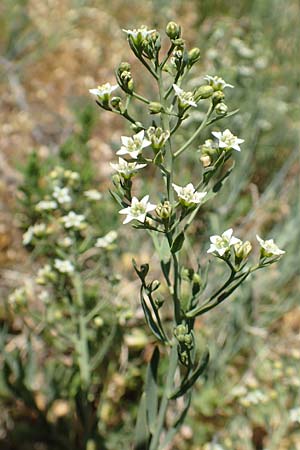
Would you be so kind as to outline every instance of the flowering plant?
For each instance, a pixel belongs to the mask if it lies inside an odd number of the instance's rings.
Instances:
[[[261,251],[259,260],[253,264],[248,261],[253,248],[250,242],[234,237],[232,228],[219,235],[210,237],[211,245],[205,252],[222,261],[229,270],[229,278],[218,286],[210,286],[211,281],[205,269],[207,258],[202,254],[197,267],[185,267],[183,256],[190,226],[197,218],[197,213],[205,211],[205,204],[213,199],[231,174],[234,164],[229,165],[233,158],[234,150],[240,152],[244,140],[237,137],[228,129],[222,131],[212,130],[213,140],[206,140],[203,145],[199,136],[208,127],[237,112],[227,110],[224,89],[234,87],[218,76],[206,76],[203,84],[190,91],[181,88],[187,75],[200,57],[200,50],[196,48],[188,50],[178,25],[171,21],[166,28],[166,34],[169,40],[169,50],[161,56],[162,36],[155,30],[149,30],[145,27],[136,30],[125,30],[130,48],[156,82],[157,97],[149,99],[137,93],[129,62],[120,63],[116,73],[117,81],[123,96],[104,98],[95,88],[89,91],[95,95],[99,106],[121,116],[129,122],[135,134],[121,137],[122,147],[116,154],[129,158],[112,164],[117,173],[113,178],[115,188],[111,193],[121,207],[120,214],[126,215],[124,225],[132,221],[134,228],[148,231],[160,260],[161,280],[149,279],[149,262],[138,266],[134,261],[134,267],[141,283],[140,298],[146,321],[160,345],[155,347],[148,367],[144,392],[141,399],[136,428],[135,449],[163,450],[172,440],[185,418],[190,405],[192,388],[207,366],[209,357],[207,351],[197,349],[194,330],[197,317],[216,307],[231,295],[251,273],[278,260],[284,252],[277,247],[272,240],[264,241],[258,237]],[[146,165],[154,168],[158,177],[164,181],[164,189],[155,200],[147,194],[140,200],[132,194],[133,186],[132,179],[138,168],[140,173],[145,170]],[[183,187],[184,180],[180,180],[179,162],[185,152],[190,151],[200,145],[201,176]],[[205,107],[206,111],[194,132],[183,144],[178,147],[178,130],[194,110]],[[131,111],[132,100],[142,102],[151,116],[149,122],[142,123],[134,118]],[[160,358],[168,359],[168,371],[162,374],[160,367]],[[183,280],[189,283],[188,296],[183,290]],[[168,421],[168,413],[173,410],[173,420]]]

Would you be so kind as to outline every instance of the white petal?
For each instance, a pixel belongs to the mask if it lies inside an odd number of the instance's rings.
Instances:
[[[128,214],[124,221],[123,220],[123,224],[126,224],[135,219],[135,217],[134,217],[129,214]]]
[[[217,139],[221,139],[222,137],[222,133],[220,132],[212,132],[211,134],[217,138]]]
[[[173,84],[173,86],[175,93],[177,96],[181,95],[184,91],[178,86],[175,84]]]
[[[228,239],[229,240],[230,240],[233,233],[233,229],[231,228],[227,230],[222,234],[222,237],[224,237]]]
[[[119,211],[119,214],[129,214],[131,210],[131,207],[126,207],[128,208],[125,208]]]

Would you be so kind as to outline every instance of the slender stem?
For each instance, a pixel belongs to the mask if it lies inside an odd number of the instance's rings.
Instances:
[[[160,438],[164,427],[164,423],[169,402],[170,386],[172,386],[177,365],[177,360],[176,356],[177,350],[177,345],[173,344],[170,354],[169,359],[169,364],[167,376],[163,394],[160,405],[157,421],[155,434],[153,435],[149,449],[150,450],[158,450]]]
[[[79,330],[78,351],[79,355],[79,365],[82,383],[85,389],[89,385],[90,381],[89,359],[88,338],[87,339],[86,321],[83,312],[84,301],[83,294],[83,289],[82,280],[80,274],[76,273],[73,280],[79,312],[79,316],[78,320]]]
[[[140,95],[133,91],[132,94],[132,96],[139,100],[143,102],[143,103],[150,104],[150,101],[144,97]]]
[[[198,128],[188,141],[174,154],[174,158],[176,158],[186,150],[198,136],[202,130],[205,126],[207,122],[207,121],[210,116],[212,112],[214,107],[213,104],[211,104],[202,122]]]

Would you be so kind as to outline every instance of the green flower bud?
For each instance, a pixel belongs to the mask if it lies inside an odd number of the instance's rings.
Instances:
[[[196,47],[196,48],[191,49],[188,53],[189,64],[192,65],[198,61],[200,57],[200,49]]]
[[[181,27],[175,22],[172,21],[168,23],[165,30],[167,35],[170,39],[176,39],[180,37],[181,31]]]
[[[207,85],[203,85],[198,88],[195,93],[195,98],[198,99],[205,99],[211,97],[214,92],[214,90],[212,87],[212,86]]]
[[[245,243],[238,243],[234,245],[234,250],[236,258],[236,263],[238,263],[247,258],[251,252],[252,250],[252,246],[250,242],[248,241],[243,242]]]
[[[169,201],[164,201],[164,202],[159,204],[156,208],[156,213],[158,216],[159,217],[164,220],[168,219],[171,216],[172,212],[172,207]]]
[[[182,49],[185,45],[185,43],[184,39],[180,38],[177,39],[172,42],[178,47]]]
[[[211,157],[208,155],[202,155],[200,158],[200,160],[205,168],[206,167],[207,167],[211,165],[212,161]]]
[[[131,71],[131,67],[130,63],[126,62],[121,62],[119,66],[118,67],[118,74],[120,75],[124,72],[129,72]]]
[[[164,303],[164,298],[160,297],[159,297],[155,299],[154,298],[154,302],[157,309],[161,308]]]
[[[149,110],[151,114],[157,114],[161,112],[162,110],[163,112],[163,105],[162,107],[161,103],[157,102],[151,102],[148,107],[149,107]]]
[[[198,273],[194,273],[193,275],[193,279],[192,280],[194,284],[202,285],[200,284],[202,284],[202,280],[199,274]]]
[[[120,97],[112,97],[111,102],[110,102],[112,107],[119,111],[121,110],[122,105],[122,101]]]
[[[212,100],[214,105],[216,105],[221,102],[222,102],[225,97],[224,93],[221,91],[215,91],[212,96]]]
[[[99,316],[96,316],[93,321],[96,328],[98,328],[102,327],[104,323],[103,319]]]
[[[138,132],[144,129],[144,128],[141,122],[135,122],[135,124],[132,124],[131,127],[133,131],[137,133]]]
[[[222,102],[217,104],[215,110],[216,114],[222,116],[226,114],[228,110],[228,108],[226,104]]]

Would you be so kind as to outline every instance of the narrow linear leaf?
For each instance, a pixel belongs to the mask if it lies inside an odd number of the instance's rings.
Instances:
[[[137,419],[135,430],[134,450],[148,450],[148,444],[150,435],[147,422],[146,407],[146,396],[143,392],[140,402],[138,410]]]
[[[141,302],[146,321],[148,325],[157,339],[158,339],[162,342],[165,342],[165,338],[162,332],[157,324],[153,318],[151,311],[146,302],[143,296],[142,289],[141,291]]]
[[[202,373],[203,373],[207,366],[209,361],[209,353],[210,352],[206,351],[203,356],[198,366],[191,376],[168,398],[173,399],[175,399],[181,396],[187,392],[194,384]]]
[[[160,355],[158,347],[155,347],[151,360],[148,366],[146,378],[146,385],[145,389],[146,399],[147,421],[149,425],[149,429],[151,434],[153,434],[155,430],[156,420],[158,408],[158,392],[157,377]]]
[[[162,444],[159,448],[159,450],[163,450],[167,447],[166,446],[170,444],[175,436],[178,432],[185,419],[189,409],[191,401],[191,392],[189,392],[186,397],[186,401],[184,407],[184,408],[172,426],[168,431]]]
[[[181,249],[184,242],[185,238],[184,232],[180,232],[176,237],[173,243],[172,244],[171,249],[171,253],[175,253],[179,251]]]

